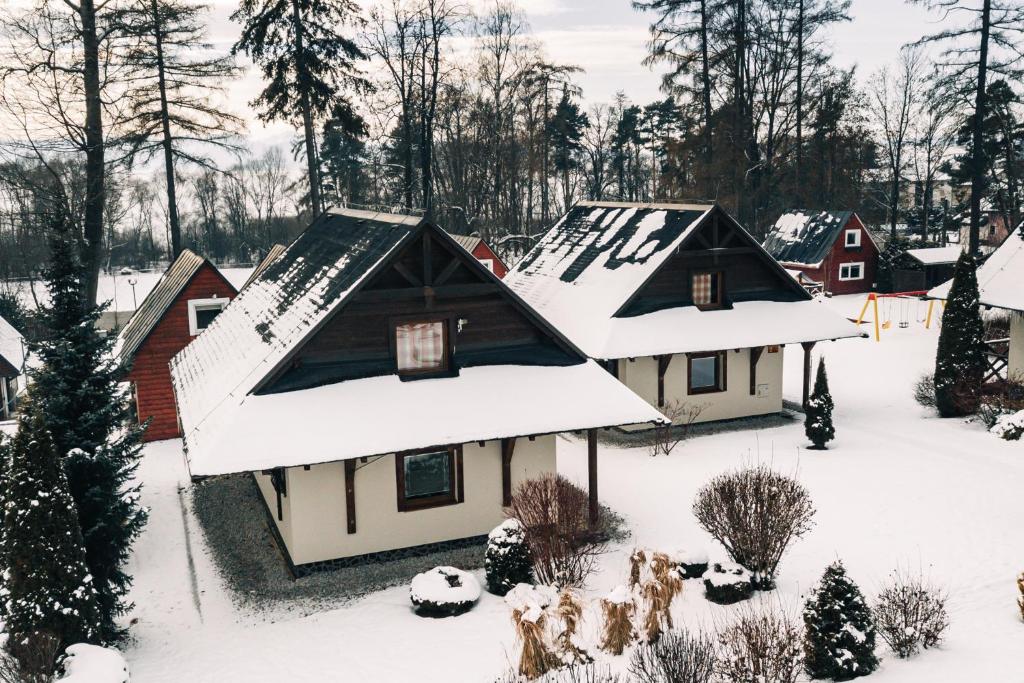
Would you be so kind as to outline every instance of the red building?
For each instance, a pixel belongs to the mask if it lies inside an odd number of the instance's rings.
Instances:
[[[484,265],[499,278],[504,278],[508,270],[506,265],[497,255],[494,251],[482,238],[475,236],[454,235],[453,233],[452,238]]]
[[[822,284],[826,292],[837,295],[871,292],[876,286],[879,250],[871,235],[857,215],[852,212],[823,211],[815,213],[791,210],[780,217],[764,241],[764,248],[787,269],[797,271]]]
[[[179,437],[180,431],[169,366],[170,360],[208,326],[238,292],[211,262],[186,249],[179,256],[134,313],[119,335],[114,353],[122,366],[128,369],[126,379],[132,383],[139,422],[152,419],[145,434],[146,442]]]

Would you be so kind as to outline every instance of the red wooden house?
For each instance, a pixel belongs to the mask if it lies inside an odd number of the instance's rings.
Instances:
[[[490,246],[481,237],[475,236],[454,235],[453,233],[452,238],[499,278],[504,278],[508,271],[507,266]]]
[[[114,351],[122,367],[127,369],[126,379],[132,383],[139,422],[152,419],[144,437],[147,442],[180,437],[179,424],[168,361],[207,327],[238,292],[212,263],[189,250],[184,250],[143,301],[120,333]]]
[[[825,291],[835,295],[871,292],[876,284],[879,249],[859,217],[853,212],[822,211],[815,213],[791,210],[780,217],[764,241],[764,248],[787,269],[798,271],[815,281],[821,282]]]

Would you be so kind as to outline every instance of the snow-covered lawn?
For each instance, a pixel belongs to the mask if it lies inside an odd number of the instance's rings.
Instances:
[[[881,344],[865,339],[817,345],[825,356],[836,407],[837,440],[825,452],[805,450],[802,424],[700,437],[686,442],[667,457],[651,458],[645,450],[601,449],[599,466],[601,500],[626,516],[634,537],[605,556],[587,594],[600,596],[627,577],[627,554],[634,544],[667,550],[705,546],[714,560],[725,556],[697,526],[689,509],[697,489],[713,475],[745,463],[767,461],[783,472],[794,473],[809,487],[818,510],[814,530],[791,548],[780,569],[778,590],[764,597],[798,614],[802,596],[834,558],[841,558],[866,595],[872,597],[894,567],[924,574],[950,591],[951,626],[942,648],[899,662],[880,645],[884,665],[868,680],[885,682],[1024,681],[1024,627],[1015,604],[1015,576],[1024,569],[1024,443],[1001,442],[975,424],[934,418],[912,401],[912,384],[933,362],[937,332],[913,321],[916,303],[911,303],[911,328],[885,330]],[[255,614],[235,608],[219,581],[196,520],[183,514],[178,490],[187,480],[177,440],[149,445],[140,473],[153,517],[132,558],[131,571],[135,576],[133,641],[126,652],[135,682],[182,681],[492,681],[516,655],[508,607],[486,592],[475,609],[457,618],[434,620],[413,615],[406,588],[388,589],[328,611],[301,617],[302,611]],[[674,611],[684,624],[708,627],[728,617],[729,610],[704,601],[699,583],[690,580]],[[567,475],[585,483],[585,443],[559,440],[559,468]],[[798,346],[787,352],[786,397],[799,401],[801,369]],[[864,297],[844,297],[829,304],[854,317]],[[622,656],[611,661],[617,669],[627,664]]]

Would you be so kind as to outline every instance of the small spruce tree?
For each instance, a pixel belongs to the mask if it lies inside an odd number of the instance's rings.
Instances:
[[[834,403],[829,391],[827,376],[823,357],[821,358],[818,365],[814,387],[806,408],[805,427],[805,433],[815,449],[826,449],[826,443],[834,439],[835,431],[832,419],[832,412],[834,408]]]
[[[984,377],[985,357],[983,338],[983,326],[980,314],[979,294],[974,257],[966,252],[961,254],[956,264],[952,283],[942,320],[935,365],[934,382],[936,406],[941,417],[954,417],[972,413],[975,407],[977,391]]]
[[[507,520],[490,532],[485,553],[485,569],[488,592],[503,596],[516,585],[520,583],[532,584],[534,580],[531,556],[526,541],[524,528],[518,520],[512,518]]]
[[[101,641],[110,641],[121,635],[114,619],[128,608],[122,600],[130,585],[130,577],[122,570],[132,544],[145,523],[147,512],[139,503],[139,486],[132,481],[140,456],[142,429],[131,418],[131,400],[119,385],[121,375],[111,353],[114,337],[101,335],[95,324],[103,309],[85,298],[84,273],[78,253],[79,249],[63,212],[51,220],[51,259],[44,274],[50,294],[50,304],[39,314],[43,329],[38,340],[29,346],[41,362],[30,374],[34,400],[43,415],[64,465],[85,543],[87,565],[98,595],[101,614]]]
[[[59,653],[66,646],[80,642],[96,642],[100,636],[101,620],[97,594],[87,567],[82,535],[60,456],[42,417],[33,406],[20,416],[18,431],[11,444],[4,449],[8,458],[4,481],[4,513],[0,545],[0,556],[4,569],[4,586],[0,592],[9,652],[25,667],[39,666],[36,654],[51,638]],[[33,672],[46,675],[53,672]]]
[[[875,653],[875,628],[870,610],[859,589],[847,576],[844,566],[838,560],[827,568],[820,582],[806,602],[803,617],[806,626],[804,637],[805,667],[811,678],[845,681],[872,673],[879,666]]]

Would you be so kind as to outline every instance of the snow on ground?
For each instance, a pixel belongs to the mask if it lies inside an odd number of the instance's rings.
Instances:
[[[1024,628],[1016,608],[1014,577],[1024,569],[1024,496],[1024,445],[998,440],[978,425],[934,418],[912,401],[912,384],[932,364],[937,332],[913,321],[907,330],[893,324],[880,341],[850,340],[817,345],[825,356],[836,407],[837,439],[826,452],[805,450],[802,424],[693,438],[667,456],[653,458],[643,449],[601,449],[600,491],[603,501],[626,516],[635,537],[603,557],[601,570],[590,582],[588,597],[603,596],[628,576],[627,556],[634,543],[671,551],[705,546],[714,560],[724,559],[723,553],[697,526],[689,509],[696,491],[709,477],[748,462],[767,461],[783,472],[795,472],[809,488],[817,505],[816,528],[793,547],[780,568],[778,590],[765,597],[797,614],[802,596],[838,556],[867,595],[873,596],[894,567],[924,574],[949,590],[952,623],[944,646],[907,661],[897,661],[880,645],[883,667],[868,680],[884,683],[932,683],[968,681],[1024,681]],[[453,619],[423,619],[412,614],[407,588],[390,589],[312,616],[248,613],[234,606],[220,583],[194,518],[182,514],[178,488],[187,482],[178,440],[148,445],[140,473],[153,517],[132,558],[131,570],[136,577],[133,640],[126,653],[135,683],[174,681],[492,681],[517,654],[507,605],[486,591],[472,612]],[[699,582],[689,581],[675,611],[681,623],[709,627],[736,609],[714,606],[704,600]],[[565,439],[559,442],[559,467],[567,475],[585,483],[586,444]],[[799,401],[802,357],[798,346],[787,351],[786,397]],[[834,298],[829,305],[852,318],[860,310],[864,296]],[[186,545],[186,524],[196,578],[193,582]],[[597,622],[591,613],[586,628],[592,635]],[[618,668],[627,664],[622,656],[610,661]]]

